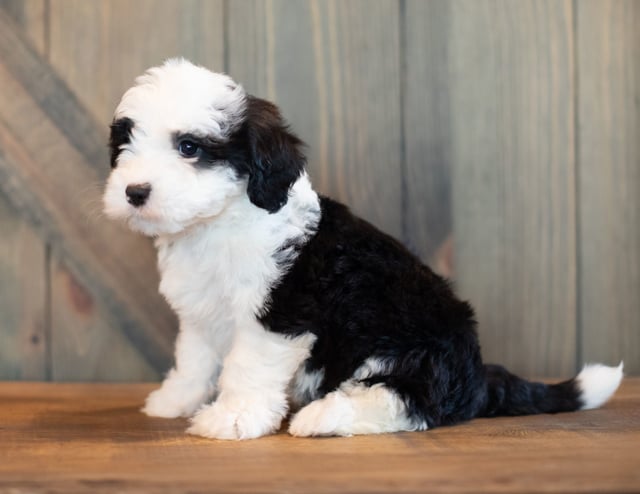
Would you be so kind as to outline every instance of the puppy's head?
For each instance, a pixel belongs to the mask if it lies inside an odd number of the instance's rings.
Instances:
[[[233,203],[248,199],[253,206],[274,213],[286,203],[290,188],[303,171],[305,160],[301,150],[302,142],[289,131],[277,108],[269,102],[247,95],[242,87],[225,75],[214,73],[180,59],[149,70],[125,93],[116,111],[111,128],[110,146],[112,170],[106,186],[104,197],[105,212],[112,218],[124,220],[133,229],[152,236],[177,233],[194,224],[215,219]]]

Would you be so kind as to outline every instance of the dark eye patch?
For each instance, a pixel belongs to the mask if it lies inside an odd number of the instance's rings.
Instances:
[[[113,121],[110,127],[110,138],[109,142],[110,154],[110,160],[111,168],[115,168],[117,165],[117,159],[122,150],[121,147],[131,142],[132,131],[135,125],[134,121],[126,116]]]
[[[180,156],[189,159],[195,159],[194,166],[203,167],[211,167],[215,162],[228,159],[228,150],[225,143],[208,136],[202,136],[191,133],[185,133],[175,132],[173,136],[174,147]]]

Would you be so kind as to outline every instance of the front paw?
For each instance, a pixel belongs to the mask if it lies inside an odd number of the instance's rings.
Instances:
[[[147,398],[144,406],[141,411],[151,417],[171,418],[186,417],[191,417],[203,402],[204,398],[199,396],[195,398],[187,396],[184,390],[164,386],[159,389],[152,392]]]
[[[191,420],[192,425],[186,432],[190,434],[211,438],[231,440],[239,440],[256,438],[278,431],[282,418],[287,411],[282,407],[268,407],[263,404],[240,399],[232,400],[227,399],[219,401],[200,410]]]

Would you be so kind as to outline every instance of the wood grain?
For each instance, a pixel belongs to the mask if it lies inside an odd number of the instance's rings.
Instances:
[[[315,185],[319,190],[349,204],[356,212],[399,238],[401,234],[401,145],[399,13],[398,2],[385,0],[370,2],[364,0],[288,2],[284,0],[229,2],[228,27],[228,72],[252,93],[276,101],[300,137],[308,143],[309,169]]]
[[[617,362],[624,359],[626,372],[640,373],[640,138],[640,3],[633,1],[586,1],[577,3],[578,92],[579,136],[579,250],[580,272],[580,318],[582,333],[582,358],[586,361]]]
[[[51,378],[55,381],[158,381],[164,369],[155,369],[119,328],[112,327],[100,300],[83,284],[65,264],[64,256],[52,251],[50,283],[51,297]]]
[[[47,328],[47,289],[46,285],[47,259],[46,246],[27,223],[19,218],[4,196],[0,194],[0,331],[1,338],[0,349],[0,379],[20,379],[43,380],[47,378],[47,351],[49,342]]]
[[[222,70],[223,58],[223,0],[189,0],[177,2],[170,0],[138,0],[133,4],[127,0],[115,0],[107,2],[87,2],[83,0],[51,0],[50,15],[51,32],[50,61],[64,81],[98,122],[106,128],[111,120],[116,106],[125,90],[131,86],[135,77],[143,73],[149,67],[158,65],[168,58],[182,56],[213,69]]]
[[[0,186],[24,217],[29,219],[63,254],[68,266],[103,306],[111,326],[124,332],[156,369],[168,366],[176,326],[174,317],[157,291],[157,274],[152,247],[148,241],[133,235],[111,222],[99,221],[101,183],[106,174],[106,136],[51,69],[29,46],[8,17],[0,9],[0,86],[0,148],[3,152],[0,162]],[[99,164],[105,172],[95,171]]]
[[[480,333],[486,360],[505,364],[514,371],[528,375],[570,375],[576,367],[576,260],[573,50],[571,1],[481,2],[462,0],[452,3],[450,40],[453,184],[453,212],[456,276],[460,290],[476,307]]]
[[[614,399],[601,410],[563,414],[475,420],[465,424],[422,432],[346,438],[300,439],[283,434],[246,442],[208,440],[185,435],[186,420],[149,419],[138,411],[150,385],[126,385],[0,384],[0,492],[24,493],[130,492],[141,493],[186,492],[302,492],[327,493],[429,492],[433,493],[528,492],[618,493],[640,491],[640,456],[636,453],[640,435],[640,379],[626,379]]]
[[[428,1],[408,0],[404,13],[404,23],[405,69],[404,106],[404,138],[406,165],[406,190],[404,198],[405,230],[404,241],[437,271],[446,276],[453,276],[451,253],[452,215],[451,208],[451,186],[452,154],[449,62],[450,4],[448,0]]]
[[[0,0],[0,8],[4,10],[22,29],[36,51],[45,57],[47,56],[48,44],[48,35],[47,0]]]
[[[99,195],[107,173],[106,130],[115,104],[137,74],[171,56],[183,55],[215,70],[226,70],[252,93],[277,101],[295,131],[309,143],[310,172],[317,188],[353,206],[356,212],[401,239],[442,274],[455,277],[460,293],[476,305],[485,357],[526,375],[569,375],[584,361],[625,362],[627,373],[640,373],[640,91],[640,6],[635,0],[524,0],[517,2],[494,0],[297,0],[157,0],[90,2],[79,0],[0,0],[0,192],[7,199],[0,208],[0,374],[7,377],[74,379],[153,379],[169,364],[176,321],[157,291],[156,257],[150,243],[100,218]],[[47,347],[55,359],[47,371]]]
[[[50,373],[48,357],[49,341],[47,305],[47,263],[46,244],[24,218],[20,217],[14,207],[0,191],[0,335],[0,377],[6,379],[46,379]],[[1,0],[0,7],[20,27],[32,45],[39,53],[44,54],[46,46],[45,0]]]

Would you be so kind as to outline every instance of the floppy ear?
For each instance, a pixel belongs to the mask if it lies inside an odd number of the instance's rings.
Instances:
[[[245,121],[243,126],[246,149],[248,180],[248,195],[252,203],[272,213],[278,211],[287,201],[290,188],[304,170],[305,158],[301,150],[303,143],[297,136],[290,132],[277,107],[270,102],[248,95],[245,115]]]

